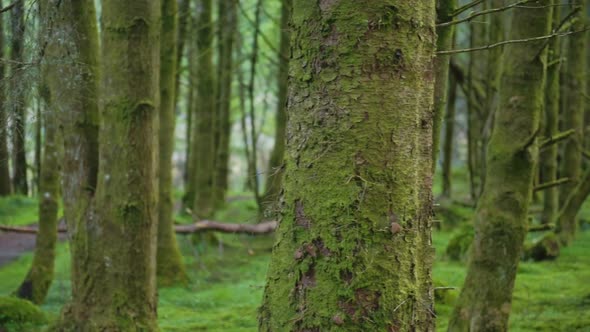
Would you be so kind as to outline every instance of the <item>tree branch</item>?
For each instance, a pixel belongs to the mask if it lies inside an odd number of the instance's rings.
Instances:
[[[435,53],[438,55],[445,55],[472,52],[487,50],[509,44],[524,43],[548,39],[552,38],[565,36],[590,30],[588,27],[587,28],[580,30],[563,33],[556,32],[549,35],[523,39],[508,40],[484,46],[471,48],[451,50],[439,51]]]
[[[560,142],[568,138],[577,132],[573,129],[570,129],[570,130],[560,133],[557,134],[541,142],[540,141],[539,148],[541,149],[545,148],[549,146]]]
[[[567,183],[569,183],[571,180],[568,178],[562,178],[555,181],[547,182],[534,187],[533,191],[539,191],[551,188],[557,186]]]
[[[457,16],[466,11],[484,2],[486,0],[477,0],[458,8],[453,12],[453,16]]]
[[[16,6],[16,4],[21,0],[18,0],[14,1],[10,4],[0,9],[0,13],[2,13],[6,12],[10,10],[14,7]]]
[[[535,232],[551,230],[555,228],[555,225],[553,224],[542,224],[538,225],[535,225],[531,226],[528,228],[528,232]]]
[[[476,12],[462,19],[454,20],[448,22],[440,23],[435,26],[439,27],[444,27],[458,24],[468,22],[477,17],[484,15],[491,14],[508,10],[519,6],[528,3],[535,1],[536,0],[523,0],[504,7],[490,9]]]

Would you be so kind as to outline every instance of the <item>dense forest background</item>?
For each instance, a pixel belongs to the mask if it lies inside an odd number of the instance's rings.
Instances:
[[[426,1],[278,0],[0,0],[0,331],[327,331],[590,331],[590,170],[590,6],[587,0],[430,0]]]

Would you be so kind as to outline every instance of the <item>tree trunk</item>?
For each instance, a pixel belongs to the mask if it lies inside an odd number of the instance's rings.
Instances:
[[[433,140],[433,158],[432,168],[434,173],[436,169],[439,151],[442,122],[447,105],[450,55],[442,55],[435,58],[436,82],[435,86],[434,113]],[[457,7],[457,0],[437,0],[437,23],[449,22],[453,20],[455,8]],[[454,25],[437,27],[437,50],[447,50],[452,49],[455,29]]]
[[[575,189],[570,193],[565,201],[563,208],[559,212],[556,224],[557,224],[556,233],[560,236],[560,241],[564,238],[569,239],[569,237],[564,237],[563,233],[567,232],[567,233],[575,235],[576,229],[576,222],[575,224],[576,217],[586,199],[590,194],[590,171],[587,170],[583,178],[578,183]],[[569,244],[569,242],[562,242],[562,244]],[[573,229],[571,228],[573,224]]]
[[[269,160],[268,173],[266,180],[266,187],[263,200],[266,207],[272,210],[279,207],[273,206],[278,202],[282,184],[284,169],[284,164],[286,123],[287,119],[286,113],[287,101],[287,90],[289,65],[290,37],[289,23],[291,14],[292,0],[282,0],[281,23],[280,28],[281,30],[279,60],[278,87],[277,106],[275,124],[275,143]]]
[[[0,87],[0,196],[7,196],[11,194],[11,182],[9,170],[8,133],[8,115],[7,113],[8,105],[6,101],[6,93],[5,88],[2,84]],[[4,58],[4,22],[3,24],[4,15],[0,15],[0,58]],[[4,62],[0,62],[0,80],[5,80],[5,67]],[[0,0],[0,8],[4,3]]]
[[[452,192],[452,167],[453,155],[454,139],[455,117],[456,110],[457,88],[458,84],[454,75],[450,75],[447,110],[445,117],[445,137],[443,151],[443,158],[442,173],[443,183],[442,196],[450,199]]]
[[[192,126],[191,151],[192,164],[190,176],[193,182],[192,189],[194,193],[187,193],[188,197],[194,197],[193,204],[193,218],[200,219],[211,217],[213,210],[213,200],[214,150],[214,139],[215,95],[213,71],[212,46],[213,37],[212,30],[212,0],[200,0],[198,4],[197,35],[198,66],[197,73],[198,79]]]
[[[543,102],[546,62],[545,40],[527,43],[512,44],[505,47],[505,70],[499,92],[499,108],[495,115],[495,123],[487,150],[487,174],[484,189],[479,201],[475,217],[475,235],[471,250],[467,276],[460,297],[450,322],[448,331],[507,331],[513,288],[527,227],[527,216],[533,184],[533,176],[537,159],[537,146],[536,141]],[[549,34],[552,11],[551,1],[545,0],[529,4],[524,8],[515,9],[509,39],[520,39]]]
[[[569,37],[564,84],[566,85],[563,96],[566,100],[566,107],[563,113],[563,130],[574,129],[576,132],[572,138],[565,143],[561,173],[561,177],[569,178],[570,182],[560,187],[559,197],[560,206],[564,206],[569,194],[574,191],[582,175],[582,154],[584,143],[584,127],[585,95],[587,80],[585,76],[585,70],[587,66],[587,53],[589,33],[585,31],[574,34]],[[572,31],[579,31],[586,28],[586,8],[587,0],[582,0],[573,5],[573,10],[579,9],[572,26]],[[559,235],[560,242],[567,244],[571,242],[575,234],[576,223],[575,218],[571,220],[563,220],[562,230]]]
[[[175,79],[177,55],[177,17],[178,13],[176,0],[162,0],[162,17],[160,55],[160,102],[159,119],[160,123],[159,132],[159,177],[158,220],[157,273],[159,285],[166,286],[187,281],[187,276],[183,263],[183,259],[178,247],[174,230],[173,214],[172,177],[172,157],[174,149],[175,115]]]
[[[64,209],[69,231],[72,262],[72,298],[55,327],[54,331],[156,331],[156,276],[157,186],[156,182],[158,110],[159,104],[159,64],[160,2],[143,0],[124,1],[108,0],[102,2],[102,81],[100,99],[97,100],[97,86],[98,35],[93,1],[53,0],[52,4],[60,14],[51,42],[58,43],[56,55],[63,67],[58,68],[61,77],[52,82],[53,95],[60,96],[61,123],[64,129],[65,145],[64,172],[69,175],[64,178]],[[96,142],[98,118],[97,101],[101,110],[100,143]],[[101,159],[96,169],[97,155]]]
[[[60,199],[60,178],[62,154],[62,142],[59,136],[57,119],[57,110],[50,107],[57,101],[52,100],[58,96],[52,96],[47,75],[56,74],[47,68],[52,64],[46,61],[42,65],[41,69],[40,96],[43,100],[43,105],[46,110],[44,114],[44,128],[45,136],[43,145],[42,159],[43,168],[39,169],[41,161],[37,167],[40,172],[37,178],[39,198],[39,227],[32,264],[28,273],[16,292],[17,296],[31,301],[37,304],[43,303],[53,280],[55,253],[57,239],[58,217],[58,203]],[[47,2],[41,2],[39,5],[41,25],[41,40],[47,42],[49,36],[43,35],[52,28],[52,18],[48,14]],[[40,126],[41,119],[40,116],[37,120],[37,125]],[[41,131],[39,127],[38,133],[39,137]],[[36,144],[40,144],[40,138]],[[41,116],[40,110],[37,115]],[[41,105],[37,106],[41,110]]]
[[[13,139],[13,187],[16,194],[27,195],[28,190],[25,135],[26,137],[26,116],[25,112],[26,106],[25,85],[23,72],[24,68],[24,35],[25,31],[24,14],[24,0],[17,0],[16,4],[13,8],[11,14],[11,29],[12,33],[11,48],[11,89],[13,125],[12,137]]]
[[[236,8],[236,0],[230,0],[228,1],[219,1],[219,24],[218,39],[219,61],[217,74],[218,80],[216,108],[217,110],[217,133],[215,159],[215,184],[214,188],[215,196],[215,204],[219,207],[224,204],[228,185],[231,129],[231,115],[230,111],[232,92],[233,64],[233,52],[234,38],[236,34],[237,25]]]
[[[42,162],[41,160],[42,156],[42,130],[43,124],[40,98],[36,98],[36,116],[35,127],[34,166],[34,178],[32,184],[31,195],[36,195],[35,191],[39,192],[41,172],[41,168]]]
[[[553,137],[559,132],[560,88],[561,54],[560,49],[561,42],[559,38],[554,38],[549,45],[549,52],[545,101],[544,137]],[[557,180],[558,166],[558,144],[552,144],[540,153],[542,183],[550,183]],[[544,191],[543,208],[541,222],[547,224],[554,221],[557,217],[559,206],[559,187],[552,187]],[[554,31],[559,27],[561,19],[561,11],[559,6],[554,8],[552,27]]]
[[[377,0],[368,2],[352,0],[330,1],[300,0],[293,2],[293,11],[288,113],[286,167],[282,216],[268,274],[259,323],[260,331],[327,331],[333,329],[367,331],[434,331],[434,322],[431,271],[433,256],[431,241],[432,213],[432,111],[434,95],[435,1],[422,1],[418,4],[405,1]]]

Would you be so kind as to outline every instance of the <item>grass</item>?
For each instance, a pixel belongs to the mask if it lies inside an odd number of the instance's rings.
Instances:
[[[253,237],[234,235],[216,235],[219,244],[194,245],[190,237],[184,236],[179,239],[192,282],[186,287],[159,289],[159,324],[162,331],[257,331],[257,309],[261,301],[267,265],[270,259],[271,237]],[[510,331],[520,332],[531,331],[590,331],[590,231],[580,232],[575,244],[563,250],[558,260],[550,262],[522,262],[519,268],[510,323]],[[62,305],[69,298],[69,257],[67,245],[62,242],[59,246],[56,264],[56,277],[46,302],[42,307],[51,319],[55,319]],[[437,254],[433,277],[439,284],[461,287],[465,273],[464,263],[448,261],[444,256],[444,251],[453,231],[435,231],[433,239]],[[9,294],[15,289],[31,263],[30,252],[8,265],[0,268],[0,296]],[[256,212],[254,204],[247,200],[235,200],[216,217],[220,220],[235,222],[243,222],[251,219]],[[453,303],[440,303],[436,305],[437,321],[437,331],[445,331]],[[28,208],[20,208],[15,213],[23,213],[26,217],[15,215],[12,220],[35,220],[26,216]],[[590,215],[590,204],[586,204],[582,217],[587,219]],[[456,295],[459,290],[452,290]]]
[[[38,209],[37,200],[29,197],[21,196],[11,196],[7,197],[0,197],[0,224],[15,226],[21,226],[31,224],[36,222],[38,213]]]

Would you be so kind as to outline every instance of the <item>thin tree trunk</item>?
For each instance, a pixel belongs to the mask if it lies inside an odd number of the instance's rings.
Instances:
[[[60,14],[52,41],[59,47],[55,55],[63,66],[58,69],[61,76],[50,84],[59,98],[65,139],[64,178],[64,209],[69,231],[72,262],[72,298],[53,331],[157,331],[156,312],[156,265],[157,193],[156,168],[159,97],[159,61],[160,1],[136,0],[128,1],[108,0],[102,1],[102,80],[100,100],[97,91],[98,37],[93,0],[53,0],[53,4]],[[97,101],[101,110],[100,143],[96,142],[98,119]],[[97,171],[97,155],[100,159]]]
[[[560,211],[556,220],[557,227],[556,232],[561,237],[562,233],[566,231],[571,232],[573,230],[564,228],[571,227],[572,224],[575,224],[576,217],[580,211],[583,204],[590,194],[590,171],[586,170],[585,174],[576,187],[568,196],[568,197],[565,201],[564,205]],[[575,227],[573,232],[575,236]]]
[[[284,207],[268,273],[259,322],[259,331],[327,331],[336,329],[350,331],[434,331],[433,296],[431,278],[433,251],[430,238],[432,223],[432,111],[434,95],[435,1],[421,1],[419,5],[406,1],[377,0],[366,2],[353,0],[325,1],[299,0],[293,2],[293,12],[288,114]]]
[[[36,148],[36,171],[39,175],[35,177],[39,195],[39,227],[32,264],[25,278],[16,291],[17,296],[31,301],[37,304],[43,303],[53,280],[56,242],[57,242],[58,214],[58,203],[60,199],[60,181],[62,153],[63,146],[58,129],[58,117],[57,110],[51,106],[56,103],[57,96],[51,94],[48,75],[55,74],[49,67],[53,65],[48,61],[44,61],[41,66],[40,97],[43,101],[44,114],[44,122],[41,118],[41,102],[38,103],[37,119]],[[41,33],[40,40],[45,43],[53,36],[46,33],[53,27],[54,16],[53,11],[49,11],[48,2],[39,2]],[[44,168],[40,169],[41,161],[41,125],[43,121],[45,135],[43,143],[42,162]]]
[[[453,158],[454,136],[456,106],[457,92],[457,85],[455,75],[451,74],[450,77],[447,109],[445,117],[445,137],[443,151],[443,158],[442,173],[443,183],[442,196],[446,198],[450,198],[452,193],[452,164]]]
[[[551,41],[549,48],[549,53],[547,75],[544,130],[545,137],[553,137],[559,132],[560,88],[561,55],[560,48],[561,43],[559,38],[556,38]],[[558,166],[558,145],[552,144],[540,153],[541,169],[543,183],[550,183],[557,180]],[[559,207],[559,187],[552,187],[544,191],[543,209],[541,222],[545,224],[552,222],[557,218]],[[552,24],[553,30],[557,29],[561,20],[561,11],[560,7],[555,7],[553,15],[553,20]]]
[[[185,209],[190,209],[192,210],[194,202],[194,182],[191,177],[192,157],[191,159],[193,119],[195,112],[194,106],[196,106],[195,97],[195,87],[198,81],[197,78],[197,63],[196,40],[190,38],[187,53],[188,58],[189,84],[187,91],[186,110],[186,125],[185,138],[186,142],[184,175],[185,193],[183,197],[183,205]],[[191,16],[190,22],[191,28],[191,32],[195,27],[195,19]]]
[[[435,57],[436,80],[435,93],[433,139],[433,161],[432,165],[433,173],[435,172],[440,148],[440,140],[442,123],[444,114],[447,107],[449,72],[450,56],[444,55]],[[442,23],[452,21],[454,17],[453,14],[457,5],[457,0],[437,0],[437,22]],[[437,28],[437,50],[447,50],[452,49],[455,30],[455,26],[451,25]]]
[[[199,0],[197,7],[198,12],[197,31],[198,69],[197,95],[193,120],[191,151],[192,164],[190,176],[194,184],[193,218],[197,220],[210,217],[214,211],[213,185],[215,156],[214,152],[214,138],[215,130],[214,126],[215,108],[215,88],[213,73],[213,55],[212,0]]]
[[[560,187],[559,198],[562,208],[570,193],[574,191],[582,175],[582,154],[584,143],[584,129],[585,95],[587,80],[585,76],[585,70],[587,66],[588,39],[589,35],[587,31],[571,35],[569,39],[569,47],[567,52],[566,73],[564,82],[566,86],[563,97],[567,104],[563,114],[563,130],[574,129],[576,132],[572,138],[565,143],[561,173],[561,177],[569,178],[570,182]],[[572,26],[572,30],[583,30],[586,26],[586,8],[587,0],[582,0],[575,3],[572,10],[579,9]],[[559,237],[562,244],[569,244],[574,238],[576,226],[575,218],[571,220],[563,220]]]
[[[475,237],[472,246],[466,279],[447,331],[507,331],[513,288],[527,227],[527,216],[533,184],[533,179],[537,155],[536,137],[539,129],[539,120],[542,113],[546,67],[546,46],[544,40],[530,43],[508,45],[505,50],[505,70],[500,88],[500,106],[495,115],[495,122],[487,152],[487,174],[484,189],[479,201],[475,217]],[[524,8],[515,9],[510,32],[510,39],[528,38],[548,34],[552,15],[551,0],[545,0],[529,4]]]
[[[25,110],[26,106],[25,85],[23,72],[24,70],[24,35],[25,31],[24,14],[24,0],[18,0],[12,10],[11,15],[11,28],[12,32],[11,49],[11,89],[13,125],[12,137],[13,141],[13,187],[16,194],[28,195],[26,151],[26,117]]]
[[[0,196],[6,196],[11,194],[11,182],[9,170],[9,153],[7,143],[8,145],[8,118],[7,109],[5,84],[0,84]],[[0,58],[4,58],[4,15],[0,15]],[[0,80],[5,81],[5,67],[4,62],[0,62]],[[0,0],[0,7],[3,7],[3,2]]]
[[[58,203],[60,199],[60,182],[62,151],[61,141],[58,131],[57,115],[55,110],[47,107],[44,113],[44,130],[45,134],[43,150],[43,166],[38,181],[39,203],[38,207],[39,215],[39,229],[36,239],[35,249],[32,263],[28,273],[16,292],[17,296],[31,301],[37,304],[42,304],[46,297],[53,280],[54,272],[55,250],[57,239],[58,217]],[[43,94],[44,106],[50,106],[52,97],[49,88],[42,77],[41,90]],[[46,22],[49,18],[46,14],[43,3],[40,7],[43,17],[41,18],[43,27],[48,27]],[[45,62],[44,66],[52,65]]]
[[[228,184],[231,129],[231,115],[230,111],[232,92],[233,66],[233,48],[237,25],[236,0],[231,0],[227,1],[219,1],[218,51],[219,53],[217,99],[216,103],[217,107],[218,127],[216,144],[215,167],[215,204],[219,207],[224,205]]]
[[[258,39],[260,31],[260,17],[263,0],[257,0],[256,4],[255,15],[252,52],[250,59],[250,73],[248,85],[248,90],[249,110],[248,114],[250,134],[250,141],[251,147],[249,165],[249,176],[257,205],[260,213],[263,210],[262,199],[259,190],[258,164],[257,149],[256,118],[255,100],[254,92],[255,88],[256,68],[258,60]]]
[[[32,191],[32,195],[35,195],[35,190],[40,193],[40,184],[41,170],[42,160],[41,162],[42,155],[41,149],[42,141],[42,130],[43,124],[42,113],[41,109],[40,98],[37,98],[36,107],[35,135],[35,140],[34,169],[34,180],[33,182],[34,186],[31,191]]]
[[[282,186],[284,167],[285,141],[287,114],[286,116],[287,98],[287,91],[290,49],[290,32],[289,23],[291,14],[292,0],[282,0],[281,23],[280,27],[281,31],[279,61],[278,85],[279,86],[275,124],[275,143],[269,160],[268,173],[266,180],[266,187],[263,201],[266,208],[275,209],[274,205],[278,202],[279,196]]]
[[[178,10],[176,0],[162,0],[162,17],[160,55],[160,102],[159,119],[160,123],[159,132],[159,184],[158,213],[157,270],[158,284],[164,286],[187,282],[187,277],[182,256],[179,250],[174,229],[173,215],[172,176],[172,157],[174,149],[175,115],[175,76],[177,68],[177,41],[176,37],[177,31]]]
[[[181,67],[182,59],[184,55],[187,38],[187,32],[189,29],[191,19],[191,15],[190,0],[179,0],[179,5],[177,5],[178,24],[177,35],[173,37],[177,40],[176,65],[175,74],[175,86],[174,105],[177,106],[180,92],[180,83],[182,75]]]

